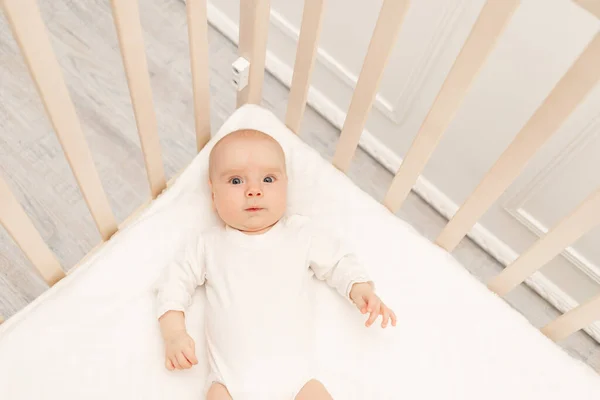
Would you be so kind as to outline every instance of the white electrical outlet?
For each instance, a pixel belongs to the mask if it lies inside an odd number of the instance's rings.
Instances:
[[[235,61],[233,62],[232,67],[233,76],[232,83],[237,89],[239,91],[243,90],[247,86],[248,82],[250,63],[244,57],[240,57]]]

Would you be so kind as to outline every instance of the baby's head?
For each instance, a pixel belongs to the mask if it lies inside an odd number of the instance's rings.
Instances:
[[[287,179],[285,157],[283,150],[277,141],[267,134],[255,130],[245,129],[229,133],[217,142],[210,153],[209,162],[209,183],[212,193],[213,203],[220,218],[228,225],[245,233],[252,234],[263,233],[276,223],[285,213],[287,200]]]

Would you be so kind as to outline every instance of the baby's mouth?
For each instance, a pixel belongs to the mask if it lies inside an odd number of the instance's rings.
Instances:
[[[256,212],[261,211],[264,209],[260,207],[248,207],[250,208],[246,208],[245,211],[252,212]]]

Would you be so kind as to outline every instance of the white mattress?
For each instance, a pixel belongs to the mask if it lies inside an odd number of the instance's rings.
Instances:
[[[363,327],[365,317],[322,282],[314,280],[318,295],[318,333],[322,362],[322,379],[336,399],[600,399],[600,377],[586,365],[572,358],[544,336],[501,299],[490,292],[451,257],[394,216],[290,132],[273,114],[256,106],[245,106],[231,116],[216,137],[241,127],[257,128],[278,138],[287,154],[290,172],[290,210],[315,217],[353,243],[375,279],[381,297],[395,310],[400,319],[397,328]],[[3,400],[72,399],[158,399],[201,400],[207,367],[202,362],[191,370],[172,372],[165,369],[159,327],[154,314],[154,285],[161,271],[180,249],[185,236],[216,222],[205,183],[208,152],[214,142],[214,138],[177,180],[135,223],[118,235],[100,252],[0,327],[0,396]],[[203,289],[198,289],[187,318],[188,329],[198,344],[203,342]],[[203,360],[205,348],[197,346],[198,359]]]

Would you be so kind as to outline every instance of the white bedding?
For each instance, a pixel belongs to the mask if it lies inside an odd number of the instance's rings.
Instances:
[[[364,328],[365,317],[324,283],[315,280],[318,298],[318,332],[323,380],[335,399],[600,399],[600,377],[586,365],[574,359],[540,333],[528,321],[469,274],[454,259],[390,213],[294,135],[273,114],[257,106],[244,106],[228,119],[216,137],[243,126],[263,130],[279,140],[287,154],[290,172],[290,210],[312,216],[353,243],[375,279],[380,295],[396,312],[400,319],[396,329]],[[164,368],[163,347],[154,313],[154,285],[161,271],[179,250],[186,236],[215,222],[205,184],[208,153],[214,142],[214,138],[173,185],[135,223],[118,235],[100,252],[0,327],[0,398],[4,400],[71,399],[180,399],[201,400],[207,364],[201,363],[190,370],[171,372]],[[188,329],[199,344],[203,341],[203,289],[198,290],[187,318]],[[198,358],[203,360],[204,346],[197,345]]]

